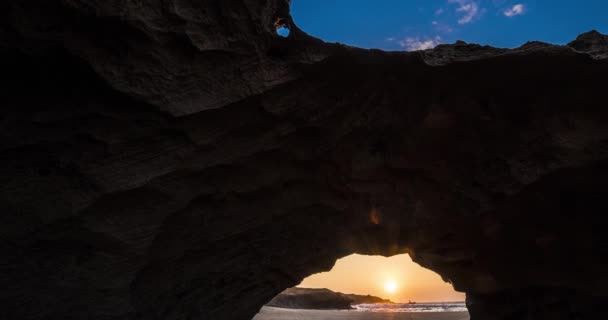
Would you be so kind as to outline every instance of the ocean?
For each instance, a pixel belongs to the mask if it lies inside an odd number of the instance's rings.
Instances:
[[[412,312],[416,313],[421,312],[468,312],[464,302],[447,302],[445,303],[433,303],[401,304],[398,303],[394,304],[367,304],[355,305],[354,307],[357,311],[370,312]]]
[[[372,304],[356,305],[353,310],[308,310],[286,309],[270,307],[264,307],[260,312],[253,320],[358,320],[454,320],[469,320],[469,315],[464,303],[419,303],[417,304]]]

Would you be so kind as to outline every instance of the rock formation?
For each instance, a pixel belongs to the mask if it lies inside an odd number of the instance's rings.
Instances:
[[[386,299],[379,297],[370,295],[346,294],[344,295],[351,300],[351,305],[366,304],[392,304],[395,303],[390,300],[391,299]]]
[[[320,289],[300,288],[296,287],[285,290],[275,297],[266,305],[272,307],[295,309],[314,309],[318,310],[339,309],[352,309],[352,305],[362,304],[383,303],[393,303],[389,300],[369,295],[346,294],[332,291],[328,289]]]
[[[289,0],[28,0],[5,0],[0,3],[0,60],[2,81],[0,123],[0,319],[181,320],[189,319],[248,320],[276,294],[311,274],[330,269],[336,259],[354,253],[391,255],[405,252],[465,293],[472,319],[597,319],[605,315],[608,259],[607,213],[608,181],[607,37],[596,32],[585,33],[566,47],[533,42],[509,51],[462,43],[411,53],[365,50],[319,41],[300,30],[289,15]],[[276,23],[290,27],[288,39],[275,35]]]

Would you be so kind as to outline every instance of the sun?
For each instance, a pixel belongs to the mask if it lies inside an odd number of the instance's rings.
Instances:
[[[398,287],[396,282],[391,280],[388,280],[384,285],[384,290],[388,293],[394,293],[397,291]]]

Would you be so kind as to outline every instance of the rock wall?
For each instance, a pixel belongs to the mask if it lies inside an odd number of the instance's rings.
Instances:
[[[108,1],[84,0],[5,0],[0,5],[0,59],[2,79],[0,125],[0,317],[4,319],[213,319],[250,320],[265,302],[312,273],[329,270],[337,258],[353,253],[390,255],[405,252],[467,294],[472,319],[597,319],[607,295],[608,239],[605,235],[608,183],[608,112],[605,93],[607,36],[591,31],[565,47],[533,42],[509,51],[461,43],[416,53],[384,52],[324,43],[301,32],[290,16],[287,0],[170,0]],[[290,38],[277,37],[274,31],[276,21],[291,27]]]

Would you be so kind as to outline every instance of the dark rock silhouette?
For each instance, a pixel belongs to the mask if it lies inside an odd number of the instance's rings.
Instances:
[[[608,133],[606,36],[592,31],[566,46],[532,43],[511,50],[461,43],[413,53],[366,50],[326,43],[307,35],[291,20],[288,0],[165,1],[67,0],[5,0],[0,3],[0,62],[3,87],[0,91],[0,319],[88,319],[92,320],[171,319],[249,320],[272,297],[311,274],[330,269],[337,258],[353,253],[390,255],[408,252],[416,262],[435,271],[466,295],[472,319],[602,319],[605,312],[608,259]],[[277,37],[274,24],[280,18],[291,27],[289,38]]]
[[[314,309],[318,310],[333,309],[352,309],[353,305],[369,303],[393,303],[388,299],[384,299],[376,296],[366,295],[346,294],[325,289],[295,288],[291,288],[282,292],[265,305],[267,306],[294,309]]]
[[[345,296],[352,300],[350,305],[367,304],[376,304],[380,303],[383,304],[390,304],[394,303],[389,299],[385,299],[380,297],[369,295],[346,294],[345,294]]]
[[[604,59],[608,58],[608,35],[604,35],[595,30],[582,34],[575,40],[569,43],[568,46],[578,51],[587,53],[593,57],[597,59]]]

